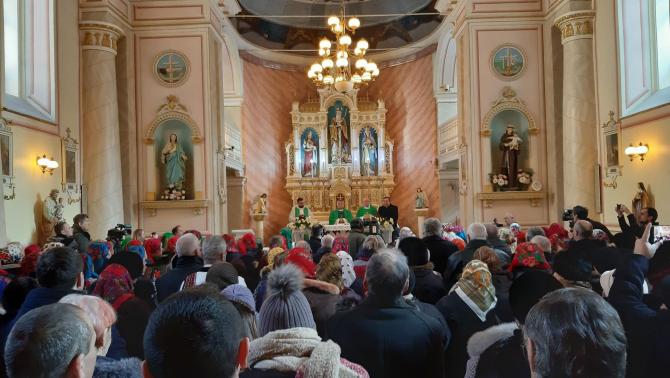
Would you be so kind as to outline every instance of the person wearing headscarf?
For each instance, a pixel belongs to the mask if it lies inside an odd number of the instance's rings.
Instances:
[[[496,294],[491,275],[486,264],[478,260],[471,260],[464,268],[460,278],[452,288],[449,293],[435,305],[444,317],[452,334],[452,340],[445,354],[445,376],[452,377],[461,377],[465,374],[468,355],[466,348],[467,342],[474,333],[482,331],[498,323],[494,309],[497,303]]]
[[[93,291],[93,294],[104,299],[109,303],[117,310],[124,301],[131,298],[133,294],[133,281],[127,269],[119,264],[111,264],[104,269],[100,275]]]
[[[405,237],[399,244],[399,249],[407,258],[408,265],[413,272],[415,277],[415,282],[414,287],[411,293],[420,301],[434,305],[438,301],[447,293],[441,275],[433,270],[434,266],[430,259],[430,253],[425,243],[420,239],[416,237]]]
[[[483,246],[476,250],[472,259],[480,260],[486,264],[492,276],[492,281],[496,291],[497,304],[495,308],[496,313],[500,320],[510,322],[514,320],[509,300],[509,291],[512,284],[512,274],[506,270],[502,269],[501,265],[501,261],[495,250],[487,246]]]
[[[347,238],[343,236],[339,235],[337,235],[333,243],[332,251],[337,253],[338,252],[343,251],[347,253],[349,253],[349,242]]]
[[[284,262],[288,264],[292,264],[299,268],[303,273],[306,278],[312,278],[312,279],[316,277],[316,265],[312,260],[311,254],[305,250],[301,248],[292,248],[288,253]]]
[[[147,256],[147,260],[152,264],[156,263],[157,259],[162,256],[162,249],[160,240],[153,238],[149,238],[144,241],[144,248],[146,252]]]
[[[340,295],[343,287],[342,272],[339,258],[333,254],[327,254],[321,260],[317,266],[316,273],[316,279],[304,278],[304,286],[303,293],[307,299],[311,309],[317,328],[318,335],[325,338],[325,330],[326,324],[329,319],[336,311],[337,305],[341,298]]]
[[[41,254],[42,250],[36,245],[28,245],[24,250],[24,256],[21,261],[19,270],[18,275],[24,277],[30,277],[35,278],[35,273],[38,259]]]
[[[342,282],[343,286],[340,294],[341,298],[337,306],[338,311],[342,311],[350,309],[360,303],[362,299],[360,295],[350,287],[356,282],[356,276],[354,270],[352,257],[346,251],[340,251],[335,255],[339,258],[342,275]]]

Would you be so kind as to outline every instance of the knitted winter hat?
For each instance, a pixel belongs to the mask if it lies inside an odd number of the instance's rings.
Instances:
[[[515,318],[523,325],[527,315],[531,308],[546,294],[555,290],[561,290],[562,286],[550,273],[540,270],[529,270],[514,280],[509,291],[509,299],[511,308]]]
[[[407,262],[410,267],[426,265],[429,261],[429,254],[428,249],[424,242],[420,239],[416,237],[407,237],[402,239],[398,245],[398,247],[403,254],[407,257]]]
[[[223,296],[223,297],[232,302],[235,302],[240,304],[247,308],[251,313],[255,313],[255,303],[253,295],[250,290],[246,287],[242,285],[238,284],[234,284],[228,286],[220,292]]]
[[[286,264],[274,270],[269,274],[267,284],[267,297],[263,303],[259,315],[259,330],[261,337],[272,331],[300,327],[316,329],[316,327],[309,303],[301,290],[303,286],[303,274],[298,268],[291,264]]]

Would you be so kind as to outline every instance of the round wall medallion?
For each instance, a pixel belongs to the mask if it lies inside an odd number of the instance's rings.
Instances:
[[[504,80],[513,80],[517,78],[522,74],[526,64],[525,60],[525,56],[521,48],[513,45],[506,44],[497,48],[491,55],[491,69],[496,75]]]
[[[158,54],[154,61],[153,68],[154,75],[162,85],[170,87],[175,87],[184,83],[188,78],[190,71],[190,64],[186,56],[180,52],[173,50],[167,50]]]
[[[543,186],[542,185],[539,181],[533,181],[530,187],[532,191],[538,192],[541,191]]]

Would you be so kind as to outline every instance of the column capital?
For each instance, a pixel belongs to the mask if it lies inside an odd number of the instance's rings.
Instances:
[[[595,11],[589,10],[585,10],[583,11],[575,11],[566,13],[558,17],[554,20],[554,24],[561,32],[561,38],[562,44],[579,39],[593,39],[593,28],[595,15]]]
[[[100,50],[109,52],[116,55],[117,51],[117,42],[124,34],[122,29],[115,25],[110,23],[99,21],[80,21],[79,26],[81,34],[81,42],[83,50]]]

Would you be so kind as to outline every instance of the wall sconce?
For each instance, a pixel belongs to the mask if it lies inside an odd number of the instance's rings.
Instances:
[[[45,156],[47,155],[43,155],[42,157],[37,156],[37,165],[41,168],[43,175],[47,170],[51,176],[52,174],[53,176],[53,171],[57,168],[59,167],[59,163],[57,161],[53,160],[53,157],[50,159]]]
[[[624,151],[626,155],[630,158],[631,161],[633,161],[635,157],[639,156],[641,161],[644,161],[644,156],[648,153],[649,149],[648,144],[643,144],[641,141],[638,146],[634,146],[631,144],[627,147],[626,147]]]

